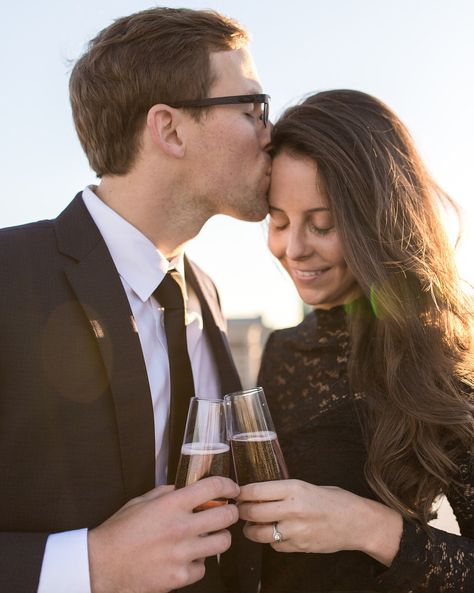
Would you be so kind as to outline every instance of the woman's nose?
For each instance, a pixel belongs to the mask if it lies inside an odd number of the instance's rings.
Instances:
[[[286,247],[286,254],[287,258],[294,260],[302,259],[311,255],[312,251],[311,245],[306,241],[305,234],[303,230],[299,229],[295,229],[290,231]]]

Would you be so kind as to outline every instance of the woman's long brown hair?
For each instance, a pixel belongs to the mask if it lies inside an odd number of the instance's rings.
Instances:
[[[363,419],[368,451],[366,474],[369,484],[381,500],[407,517],[427,524],[435,498],[449,486],[457,471],[457,460],[471,445],[474,433],[472,401],[468,395],[473,388],[472,307],[461,289],[453,252],[440,219],[440,205],[455,204],[433,181],[420,158],[404,125],[386,105],[368,94],[349,90],[337,90],[318,93],[286,111],[274,127],[272,142],[274,155],[284,151],[296,157],[308,157],[314,160],[326,191],[346,260],[366,298],[355,302],[348,315],[352,344],[349,368],[352,391],[362,394],[367,403]]]

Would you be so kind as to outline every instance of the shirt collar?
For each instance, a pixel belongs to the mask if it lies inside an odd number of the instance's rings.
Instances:
[[[137,229],[102,201],[93,191],[93,186],[87,186],[81,194],[86,207],[98,228],[108,248],[115,265],[120,275],[143,302],[147,301],[162,281],[169,269],[176,268],[184,279],[184,259],[182,254],[170,261],[154,246],[152,242]],[[187,294],[183,296],[187,301]]]

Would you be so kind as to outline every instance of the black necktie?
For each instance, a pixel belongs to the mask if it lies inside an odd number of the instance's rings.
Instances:
[[[183,294],[184,284],[183,279],[177,270],[173,269],[168,272],[161,283],[153,293],[156,298],[164,309],[164,323],[167,342],[170,373],[170,387],[169,445],[168,468],[168,483],[174,484],[183,438],[189,402],[190,398],[194,396],[194,385],[191,365],[187,348],[185,318],[185,310]]]

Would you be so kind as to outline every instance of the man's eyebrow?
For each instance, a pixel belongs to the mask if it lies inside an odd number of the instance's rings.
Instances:
[[[312,208],[304,211],[307,213],[319,212],[324,211],[330,211],[330,208],[326,207],[315,207],[317,208]],[[274,206],[270,205],[269,206],[269,210],[272,211],[284,213],[285,212],[284,210]]]

